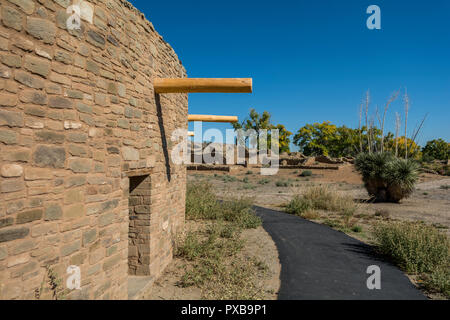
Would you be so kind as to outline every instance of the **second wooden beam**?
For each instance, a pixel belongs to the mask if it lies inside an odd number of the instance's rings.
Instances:
[[[206,122],[214,122],[233,123],[238,122],[238,117],[236,116],[227,116],[207,115],[188,115],[188,121],[191,122],[197,121]]]

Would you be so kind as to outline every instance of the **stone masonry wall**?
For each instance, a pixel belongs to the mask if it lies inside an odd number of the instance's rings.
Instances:
[[[66,284],[68,266],[75,265],[81,268],[81,289],[70,291],[66,297],[72,299],[127,299],[127,274],[158,276],[171,260],[173,238],[184,225],[186,171],[184,167],[173,165],[170,160],[170,134],[177,128],[187,128],[187,94],[154,95],[152,79],[156,77],[186,77],[186,72],[173,50],[158,34],[144,16],[124,0],[91,0],[81,2],[81,30],[67,30],[66,23],[69,15],[65,10],[72,4],[72,0],[0,0],[0,299],[18,299],[53,298],[47,282],[50,269]],[[139,189],[146,197],[132,195],[129,207],[130,179],[145,180]],[[46,290],[39,290],[43,283]]]

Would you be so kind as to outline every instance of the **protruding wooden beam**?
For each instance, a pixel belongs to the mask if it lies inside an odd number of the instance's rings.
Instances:
[[[155,93],[229,93],[252,93],[252,78],[154,78],[153,84]]]
[[[188,137],[192,137],[196,135],[195,134],[193,131],[188,131]]]
[[[188,115],[188,121],[191,122],[197,121],[206,122],[214,122],[233,123],[238,122],[238,117],[236,116],[227,116],[207,115]]]

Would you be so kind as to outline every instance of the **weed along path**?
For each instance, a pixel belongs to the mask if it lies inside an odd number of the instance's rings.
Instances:
[[[371,300],[405,300],[427,299],[398,268],[378,257],[370,246],[326,226],[317,224],[298,217],[277,211],[255,206],[257,215],[262,218],[264,228],[272,237],[278,249],[281,266],[281,285],[278,298],[282,300],[323,299],[337,299],[348,300],[352,299]],[[381,289],[369,289],[367,284],[369,279],[370,284],[376,283],[371,276],[375,273],[367,273],[369,266],[378,266],[380,270],[380,279]]]

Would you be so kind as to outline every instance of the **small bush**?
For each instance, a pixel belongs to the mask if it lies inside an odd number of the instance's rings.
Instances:
[[[384,209],[378,209],[377,211],[376,209],[375,215],[376,217],[389,218],[390,216],[390,214],[388,210]]]
[[[446,236],[433,227],[415,223],[404,223],[382,223],[375,227],[374,234],[378,247],[382,253],[389,256],[400,266],[406,271],[410,273],[430,273],[440,268],[449,266],[450,258],[449,252],[450,248],[450,244]]]
[[[352,198],[348,196],[341,196],[339,193],[324,186],[312,186],[307,189],[303,195],[297,195],[286,205],[286,212],[297,215],[301,215],[310,210],[318,210],[333,211],[341,214],[347,217],[351,217],[357,211],[357,207]]]
[[[238,199],[226,199],[220,202],[212,191],[212,185],[205,183],[194,183],[189,185],[188,184],[186,196],[186,218],[194,220],[200,219],[207,220],[221,220],[235,223],[239,226],[246,229],[251,228],[255,228],[261,225],[261,219],[254,214],[252,199],[243,197]]]
[[[246,175],[252,175],[253,173],[254,172],[250,170],[246,172]]]
[[[308,177],[312,176],[313,172],[312,174],[312,171],[308,170],[303,171],[300,175],[300,176],[304,177]]]
[[[430,273],[432,274],[423,275],[422,278],[424,282],[424,287],[430,291],[435,292],[441,293],[448,299],[450,299],[450,268],[440,268]]]
[[[258,184],[263,185],[268,184],[270,183],[270,179],[266,178],[264,178],[260,180],[259,179]]]
[[[287,213],[300,216],[307,211],[312,209],[312,203],[304,198],[298,195],[296,195],[287,205],[285,209]]]
[[[276,183],[275,183],[277,187],[288,187],[288,182],[281,180],[280,181],[276,181]]]
[[[351,230],[356,233],[361,233],[363,230],[361,226],[353,226]]]

